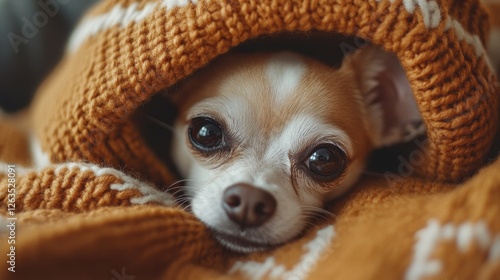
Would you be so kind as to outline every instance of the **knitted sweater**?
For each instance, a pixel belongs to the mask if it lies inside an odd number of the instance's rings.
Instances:
[[[499,279],[500,272],[500,159],[490,161],[498,126],[499,101],[494,66],[485,50],[490,23],[487,10],[477,1],[323,0],[238,0],[105,0],[91,10],[74,32],[62,62],[40,88],[31,109],[29,127],[21,126],[7,115],[0,119],[0,219],[7,224],[0,228],[0,279],[389,279]],[[408,164],[396,174],[364,175],[351,192],[335,201],[328,207],[334,218],[316,222],[299,238],[271,251],[239,256],[227,251],[215,242],[204,225],[188,212],[173,205],[172,195],[159,189],[174,182],[176,177],[146,142],[134,118],[138,110],[155,96],[225,52],[247,41],[265,35],[270,36],[284,32],[320,31],[364,38],[396,55],[405,70],[427,130],[427,141],[410,155]]]

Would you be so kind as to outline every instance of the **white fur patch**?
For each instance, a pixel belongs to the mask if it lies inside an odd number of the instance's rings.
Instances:
[[[242,235],[253,241],[268,242],[272,244],[284,242],[292,238],[302,230],[304,223],[298,201],[289,180],[289,175],[284,175],[289,169],[282,164],[287,154],[281,156],[276,162],[269,162],[265,160],[256,160],[254,152],[249,152],[242,158],[221,169],[207,169],[195,161],[192,166],[189,179],[197,178],[199,179],[188,181],[190,185],[187,190],[193,198],[191,205],[193,213],[201,220],[211,227],[223,232],[234,235]],[[239,182],[245,182],[267,191],[279,199],[275,215],[270,220],[260,227],[246,229],[245,232],[241,232],[238,226],[229,220],[222,206],[222,199],[225,189]],[[239,252],[251,252],[250,248],[243,248],[225,245]]]
[[[293,93],[300,84],[305,72],[306,72],[307,66],[301,58],[293,53],[283,52],[271,57],[266,66],[266,75],[271,87],[274,98],[276,102],[281,103],[287,100]]]

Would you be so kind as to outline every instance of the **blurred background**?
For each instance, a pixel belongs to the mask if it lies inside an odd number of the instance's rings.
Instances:
[[[100,0],[0,0],[0,108],[6,112],[14,112],[26,107],[30,102],[38,86],[50,72],[62,56],[71,31],[79,21],[86,10]]]

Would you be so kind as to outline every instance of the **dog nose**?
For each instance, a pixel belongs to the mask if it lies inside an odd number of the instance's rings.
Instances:
[[[273,195],[266,191],[245,183],[240,183],[229,187],[224,191],[223,198],[223,208],[230,219],[238,224],[241,229],[259,226],[272,217],[276,209],[276,201]]]

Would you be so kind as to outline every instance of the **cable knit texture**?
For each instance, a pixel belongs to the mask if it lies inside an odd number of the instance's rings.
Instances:
[[[32,129],[26,132],[5,118],[0,121],[0,221],[1,279],[133,279],[337,279],[500,279],[500,162],[494,149],[499,120],[498,84],[493,70],[499,61],[492,61],[486,50],[491,25],[488,15],[500,10],[498,4],[490,4],[490,11],[477,1],[394,0],[105,0],[91,10],[75,30],[62,61],[40,88],[30,111]],[[329,206],[335,218],[312,225],[300,238],[271,251],[242,256],[228,252],[213,240],[208,230],[190,213],[174,205],[172,195],[159,189],[174,182],[173,174],[147,144],[133,119],[134,114],[157,93],[168,88],[232,48],[259,36],[276,34],[284,31],[299,32],[318,31],[362,37],[396,54],[406,72],[427,129],[427,140],[422,161],[409,176],[390,177],[365,175],[352,191]],[[8,272],[6,255],[10,250],[4,241],[11,233],[3,223],[16,217],[16,273]],[[9,210],[9,164],[15,166],[15,211]]]

